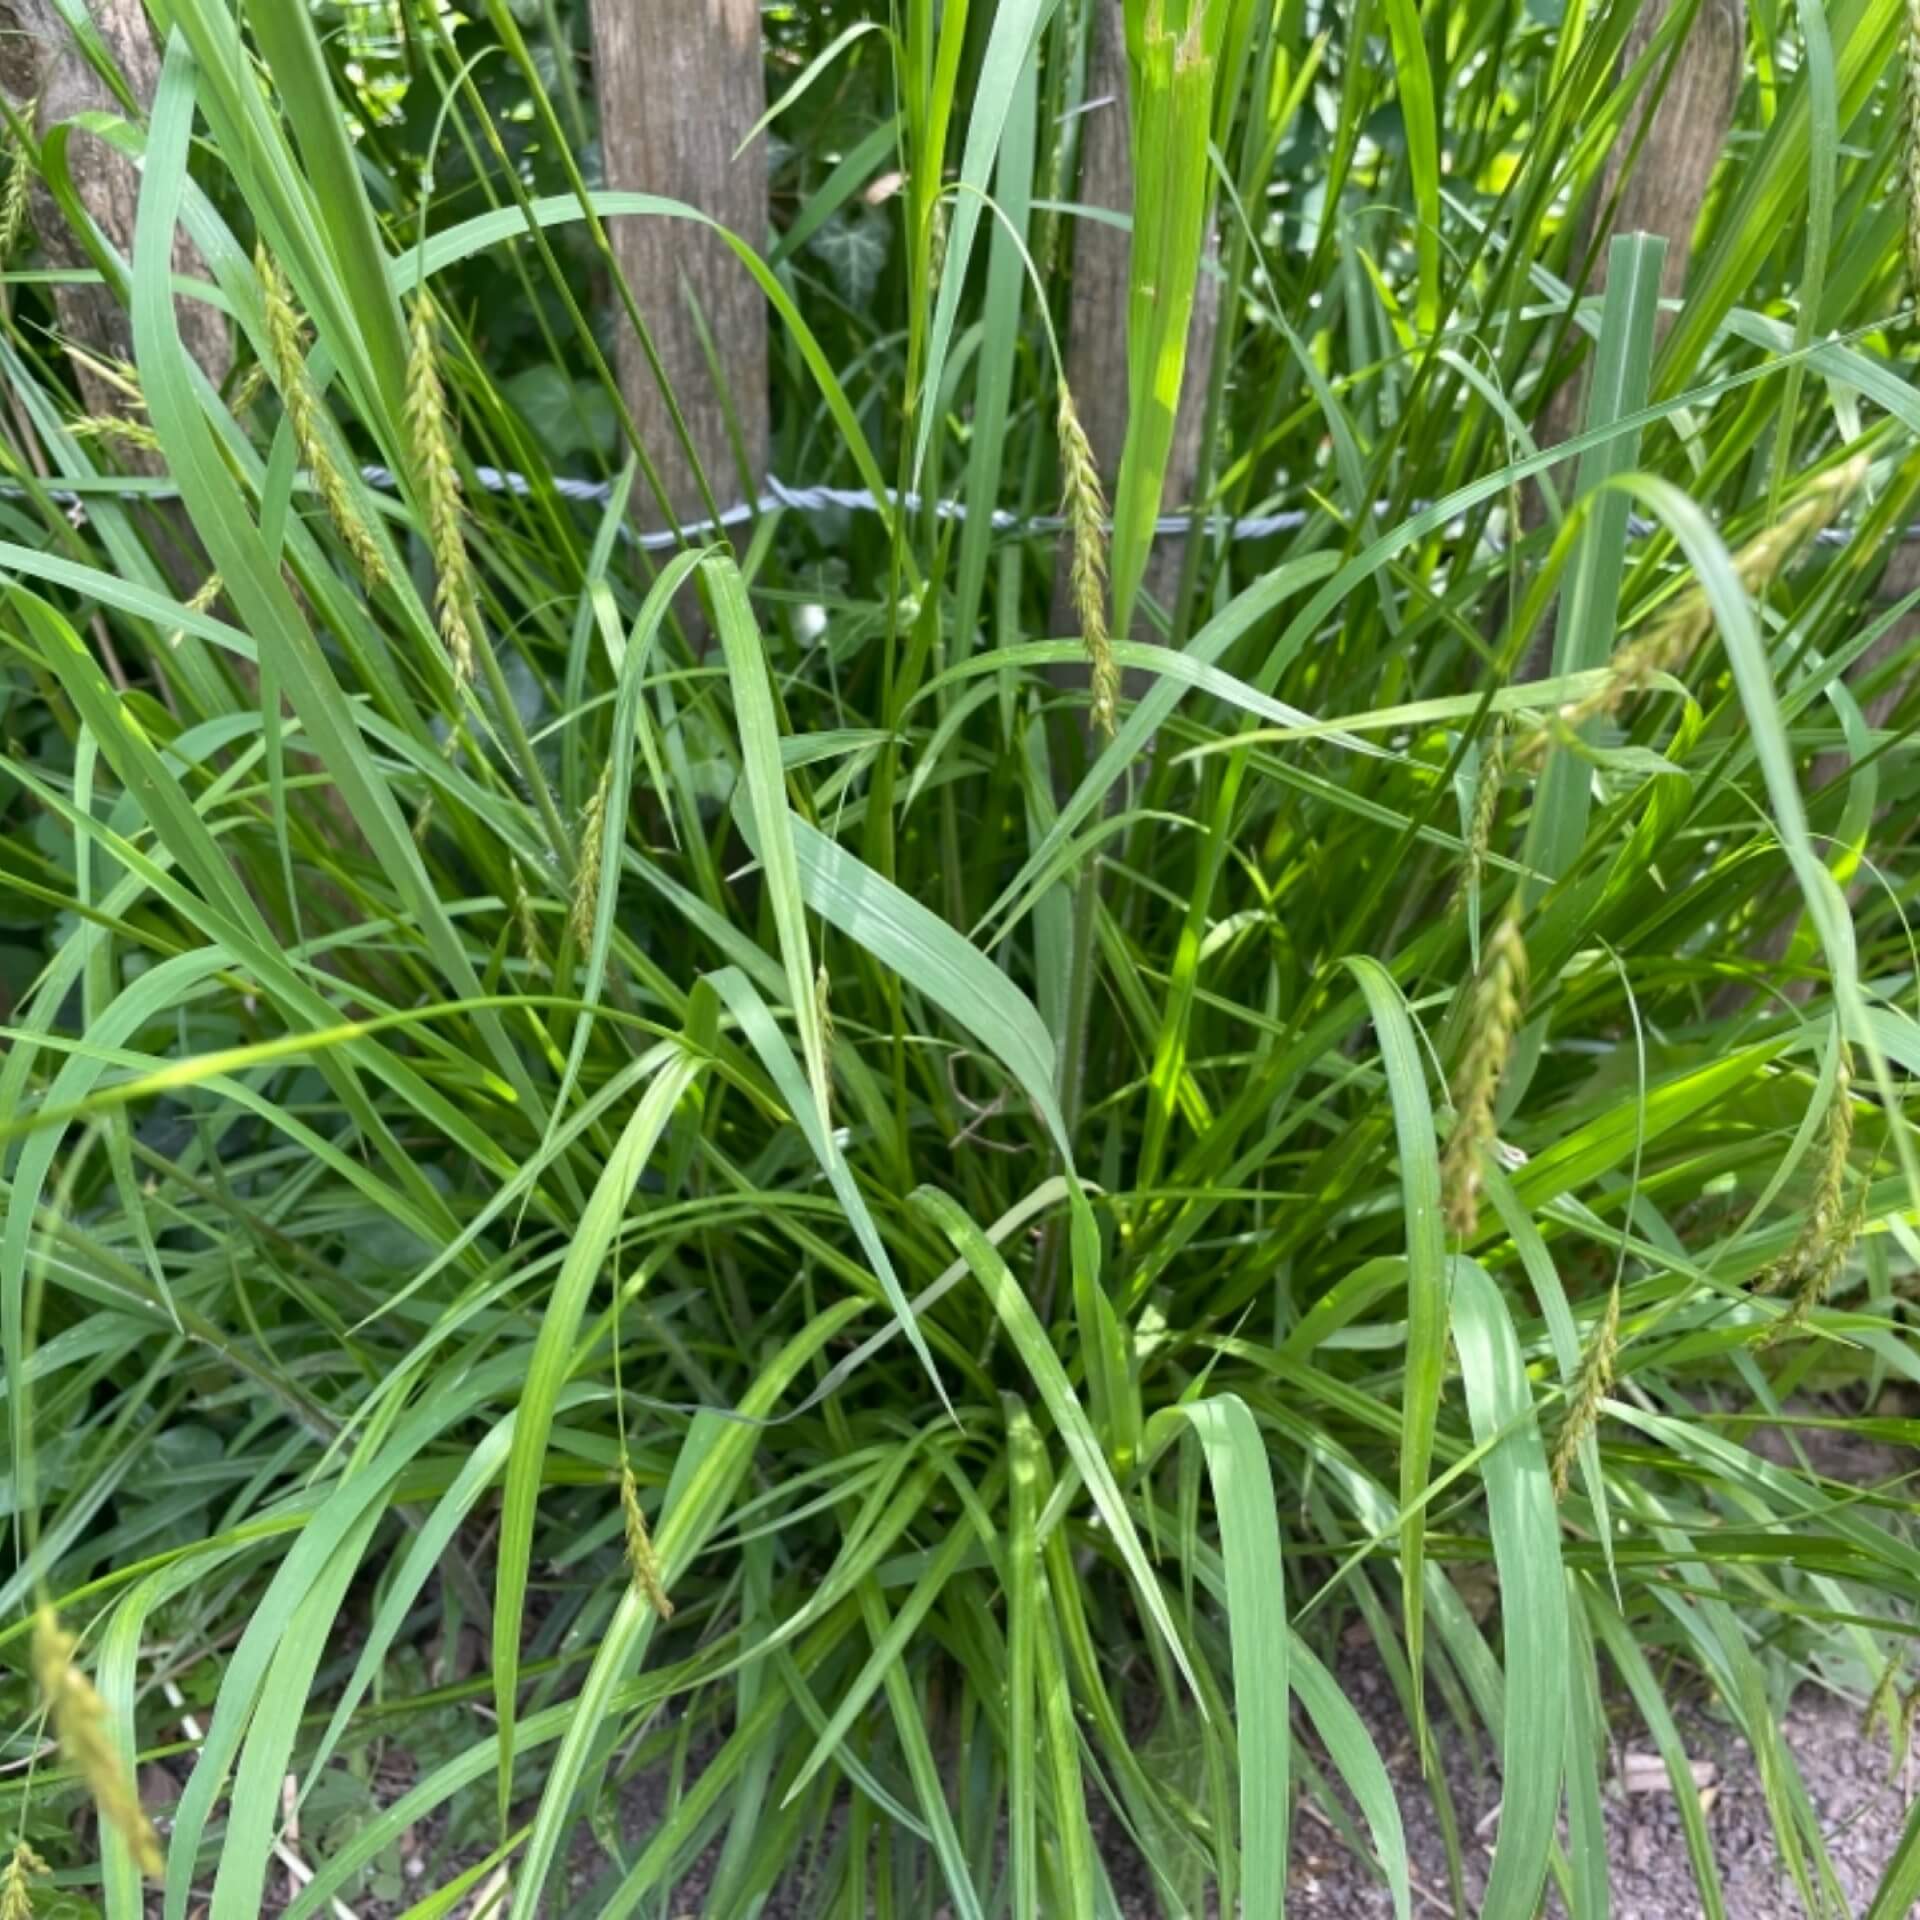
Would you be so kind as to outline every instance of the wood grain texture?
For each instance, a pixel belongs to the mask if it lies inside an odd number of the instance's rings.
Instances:
[[[611,188],[655,193],[691,204],[762,250],[768,227],[767,152],[764,140],[733,156],[766,104],[757,0],[593,0],[591,13],[605,183]],[[699,459],[721,507],[756,492],[766,470],[768,438],[767,321],[763,297],[721,239],[684,221],[627,217],[609,223],[616,259],[645,321]],[[620,308],[618,362],[622,388],[649,454],[663,475],[676,518],[699,517],[702,497],[641,344]],[[690,300],[704,317],[745,452],[742,470]],[[635,492],[636,512],[657,522],[658,508],[641,486]]]
[[[1126,435],[1128,415],[1127,315],[1130,241],[1126,231],[1084,218],[1072,227],[1072,280],[1066,353],[1067,379],[1111,499]],[[1084,204],[1130,213],[1134,200],[1122,0],[1097,0],[1090,30],[1086,99],[1091,103],[1082,116],[1078,200]],[[1172,512],[1189,506],[1200,459],[1208,379],[1218,321],[1220,282],[1208,271],[1198,285],[1188,334],[1188,354],[1161,511]],[[1164,536],[1156,542],[1146,575],[1146,593],[1168,606],[1181,580],[1185,541]],[[1069,555],[1063,546],[1056,560],[1050,630],[1056,636],[1077,633],[1069,581]],[[1127,674],[1127,698],[1139,697],[1141,675]],[[1086,672],[1078,667],[1061,670],[1070,684],[1082,684]],[[1151,637],[1138,619],[1136,637]]]
[[[1744,0],[1701,0],[1671,63],[1657,63],[1602,167],[1600,180],[1582,212],[1574,260],[1594,259],[1583,293],[1604,292],[1611,236],[1639,232],[1662,235],[1668,243],[1661,274],[1662,299],[1682,297],[1693,252],[1692,239],[1731,126],[1744,62],[1746,23]],[[1584,415],[1591,356],[1553,390],[1536,424],[1536,442],[1542,449],[1563,443],[1577,433]],[[1623,44],[1618,71],[1624,76],[1643,57],[1662,23],[1683,0],[1644,0]],[[1547,619],[1529,651],[1520,678],[1538,678],[1549,669],[1553,623]],[[1529,483],[1521,497],[1524,526],[1537,529],[1546,518],[1541,489]],[[1571,462],[1546,474],[1564,502],[1575,484],[1575,467]],[[1656,315],[1656,338],[1664,338],[1672,316]]]
[[[1644,92],[1605,159],[1597,188],[1582,215],[1576,263],[1592,253],[1595,263],[1583,291],[1590,295],[1605,290],[1609,239],[1616,234],[1640,232],[1662,235],[1669,241],[1660,280],[1663,300],[1683,296],[1692,253],[1692,238],[1730,130],[1742,72],[1746,33],[1744,0],[1701,0],[1673,62],[1663,91],[1660,84],[1666,64],[1656,64]],[[1537,438],[1543,448],[1572,437],[1584,409],[1585,364],[1577,377],[1563,381],[1550,398]],[[1683,0],[1644,0],[1623,45],[1619,71],[1624,75],[1644,56],[1660,26]],[[1664,312],[1655,323],[1662,338],[1672,321]],[[1606,222],[1595,248],[1597,222]],[[1557,486],[1568,476],[1556,472]]]
[[[85,111],[125,115],[125,105],[87,61],[51,0],[0,0],[0,84],[17,107],[37,99],[36,138]],[[98,227],[123,258],[131,261],[140,179],[134,166],[94,134],[75,129],[67,150],[75,189]],[[50,290],[63,334],[98,357],[132,360],[131,317],[110,289],[99,285],[58,286]],[[140,0],[90,0],[91,19],[136,101],[149,106],[159,79],[159,55]],[[231,366],[231,344],[225,318],[203,301],[182,298],[175,303],[183,341],[210,379],[219,385]],[[30,220],[40,249],[51,267],[80,268],[93,264],[44,185],[36,182],[30,198]],[[124,416],[130,400],[76,358],[75,373],[90,412]],[[172,246],[173,272],[205,279],[208,269],[182,232]],[[160,470],[156,457],[121,447],[116,455],[129,470]]]

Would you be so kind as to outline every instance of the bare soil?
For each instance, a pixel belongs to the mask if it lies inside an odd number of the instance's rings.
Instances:
[[[1784,1719],[1785,1740],[1819,1819],[1838,1882],[1853,1912],[1865,1909],[1894,1851],[1920,1780],[1912,1759],[1890,1776],[1885,1736],[1863,1739],[1857,1704],[1804,1687]],[[1807,1920],[1801,1900],[1777,1853],[1754,1755],[1725,1721],[1699,1705],[1675,1713],[1706,1804],[1708,1830],[1728,1915],[1735,1920]],[[1624,1711],[1605,1801],[1613,1920],[1701,1920],[1708,1910],[1699,1897],[1677,1807],[1653,1750]],[[1416,1884],[1415,1913],[1455,1917],[1441,1830],[1390,1687],[1376,1660],[1369,1654],[1342,1663],[1339,1678],[1385,1754],[1396,1785]],[[1289,1913],[1293,1920],[1367,1920],[1393,1912],[1385,1886],[1322,1819],[1305,1810],[1295,1821]],[[1501,1790],[1490,1770],[1477,1771],[1457,1742],[1446,1751],[1449,1783],[1462,1829],[1468,1904],[1457,1920],[1478,1915]]]

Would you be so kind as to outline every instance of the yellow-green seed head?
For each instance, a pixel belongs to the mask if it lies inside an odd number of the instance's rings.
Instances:
[[[229,411],[236,420],[244,418],[256,404],[269,383],[268,367],[266,361],[257,359],[249,365],[234,389],[229,404]]]
[[[1521,764],[1537,764],[1559,730],[1577,731],[1591,720],[1614,713],[1665,675],[1682,671],[1715,624],[1711,604],[1703,588],[1696,585],[1685,591],[1649,629],[1616,653],[1605,681],[1592,693],[1568,705],[1525,740],[1515,757]],[[1733,568],[1745,591],[1756,598],[1766,592],[1802,545],[1830,524],[1865,479],[1871,462],[1859,454],[1812,481],[1781,519],[1747,542],[1733,557]]]
[[[609,761],[584,811],[570,922],[577,946],[584,952],[591,944],[599,902],[604,845],[613,764]]]
[[[1082,641],[1089,661],[1092,713],[1096,728],[1109,739],[1116,732],[1121,676],[1113,655],[1106,607],[1106,505],[1095,457],[1065,380],[1059,385],[1058,434],[1063,481],[1063,512],[1071,544],[1070,584]]]
[[[267,335],[275,379],[300,458],[332,522],[370,590],[386,584],[388,576],[384,558],[364,520],[324,432],[321,403],[307,375],[302,322],[285,277],[263,244],[256,248],[256,267],[262,286]]]
[[[144,412],[146,404],[139,371],[133,363],[119,357],[94,353],[70,337],[65,343],[68,358],[87,371],[97,382],[125,398],[135,410]]]
[[[1775,1318],[1760,1339],[1760,1346],[1770,1346],[1796,1333],[1827,1300],[1840,1277],[1866,1223],[1867,1193],[1864,1184],[1846,1205],[1828,1240],[1809,1248],[1800,1263],[1785,1276],[1794,1293],[1786,1312]]]
[[[437,313],[431,297],[423,288],[415,299],[410,324],[406,416],[428,520],[428,538],[437,573],[435,612],[457,678],[463,685],[472,681],[476,663],[476,645],[470,618],[474,589],[461,524],[462,498],[447,401],[437,366]]]
[[[1598,1425],[1600,1409],[1614,1381],[1618,1354],[1621,1305],[1618,1283],[1611,1289],[1603,1315],[1587,1347],[1554,1451],[1549,1472],[1555,1500],[1563,1498],[1582,1445]]]
[[[1837,1059],[1835,1085],[1827,1116],[1819,1168],[1802,1226],[1787,1254],[1762,1273],[1753,1285],[1757,1293],[1788,1293],[1793,1297],[1787,1313],[1773,1321],[1761,1344],[1771,1344],[1801,1326],[1826,1297],[1842,1270],[1864,1223],[1865,1191],[1850,1192],[1850,1163],[1856,1116],[1852,1097],[1853,1071],[1851,1049],[1843,1043]]]
[[[26,140],[16,138],[9,141],[10,153],[5,187],[0,192],[0,267],[9,262],[18,250],[27,226],[30,190],[34,169],[33,157]],[[18,109],[22,125],[32,126],[38,102],[30,100]]]
[[[199,614],[207,612],[219,598],[224,586],[221,574],[216,570],[208,575],[186,604],[189,612]],[[176,628],[168,636],[167,644],[170,650],[178,648],[185,638],[185,628]]]
[[[511,874],[513,891],[512,908],[525,959],[531,967],[541,968],[545,965],[544,952],[540,937],[537,919],[519,861],[511,860]]]
[[[648,1602],[662,1621],[672,1619],[674,1607],[664,1588],[661,1566],[639,1501],[637,1483],[630,1466],[623,1462],[620,1493],[623,1512],[626,1555],[633,1586]]]
[[[144,422],[116,415],[91,415],[72,422],[69,430],[76,439],[116,442],[139,451],[159,452],[160,443],[157,433]]]
[[[6,1867],[0,1874],[0,1920],[32,1920],[32,1879],[49,1876],[52,1869],[25,1841],[16,1844]]]
[[[105,1702],[73,1661],[76,1639],[62,1628],[52,1608],[44,1605],[35,1616],[31,1655],[33,1671],[62,1757],[91,1789],[103,1823],[119,1834],[142,1873],[155,1877],[164,1872],[165,1858],[156,1834],[141,1807],[134,1785],[108,1733]]]
[[[1465,1243],[1477,1232],[1480,1198],[1484,1185],[1484,1157],[1496,1144],[1496,1116],[1500,1086],[1523,1016],[1528,967],[1517,907],[1511,904],[1488,939],[1470,1007],[1466,1040],[1453,1083],[1454,1122],[1441,1163],[1444,1212],[1450,1229]]]

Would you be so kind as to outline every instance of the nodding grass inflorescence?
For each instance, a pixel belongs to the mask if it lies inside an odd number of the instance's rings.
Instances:
[[[24,1840],[16,1843],[5,1869],[0,1871],[0,1920],[32,1920],[32,1879],[50,1876],[52,1869]]]
[[[1681,594],[1672,607],[1643,634],[1616,653],[1603,683],[1593,692],[1559,709],[1522,742],[1514,758],[1520,764],[1537,764],[1556,735],[1577,730],[1593,719],[1615,714],[1627,701],[1648,689],[1660,675],[1682,670],[1715,623],[1711,603],[1704,589],[1696,584]],[[1870,462],[1858,455],[1817,478],[1781,520],[1764,530],[1732,556],[1733,568],[1746,594],[1758,597],[1776,579],[1801,545],[1829,524],[1866,477]]]
[[[267,334],[275,381],[298,454],[335,528],[370,590],[387,584],[386,563],[354,500],[323,431],[321,403],[307,375],[302,323],[286,278],[264,244],[258,244],[254,258],[262,288]]]
[[[147,423],[116,415],[93,415],[79,418],[68,428],[74,438],[113,441],[140,451],[160,452],[160,442],[157,434]]]
[[[131,411],[85,415],[70,424],[69,431],[75,439],[114,442],[142,452],[158,453],[161,445],[156,431],[144,420],[132,416],[146,413],[146,403],[138,369],[132,363],[119,358],[97,355],[71,342],[67,346],[68,357],[88,372],[100,385],[124,398]]]
[[[831,1005],[831,977],[824,960],[817,967],[814,985],[814,1007],[823,1051],[830,1056],[834,1045],[834,1029]]]
[[[1826,1117],[1819,1176],[1802,1228],[1787,1255],[1764,1271],[1755,1284],[1755,1292],[1770,1293],[1790,1290],[1811,1261],[1830,1243],[1842,1223],[1846,1209],[1847,1181],[1855,1124],[1851,1093],[1853,1070],[1851,1047],[1843,1041],[1839,1047],[1833,1090]]]
[[[620,1496],[624,1519],[625,1551],[632,1583],[662,1621],[671,1619],[675,1609],[666,1592],[662,1580],[662,1568],[640,1505],[636,1480],[629,1464],[622,1462]]]
[[[461,524],[462,500],[446,397],[436,360],[437,310],[424,286],[416,294],[412,308],[405,412],[427,511],[429,544],[437,574],[435,613],[458,680],[463,686],[473,680],[477,651],[469,615],[473,588]]]
[[[1452,1087],[1455,1118],[1441,1163],[1443,1207],[1449,1228],[1465,1243],[1477,1231],[1479,1202],[1484,1182],[1483,1157],[1496,1143],[1496,1112],[1500,1085],[1522,1020],[1528,967],[1517,902],[1510,904],[1487,941],[1480,972],[1472,991],[1466,1040]]]
[[[209,574],[186,603],[186,611],[195,614],[206,613],[219,598],[224,586],[221,574],[216,570]],[[168,636],[167,644],[170,649],[177,649],[184,639],[186,630],[182,627],[174,629]]]
[[[267,362],[256,358],[247,368],[234,388],[229,403],[229,412],[237,420],[245,417],[257,403],[269,383]]]
[[[1864,1185],[1844,1208],[1829,1240],[1800,1266],[1791,1280],[1794,1294],[1786,1312],[1773,1320],[1758,1344],[1768,1347],[1798,1330],[1828,1298],[1866,1222],[1867,1194]]]
[[[107,1732],[105,1702],[73,1661],[76,1639],[61,1626],[52,1607],[43,1605],[35,1615],[31,1654],[32,1667],[63,1759],[80,1775],[94,1796],[102,1821],[119,1835],[142,1872],[153,1877],[163,1873],[166,1861],[156,1834],[142,1809],[132,1781]]]
[[[26,138],[15,134],[7,142],[9,161],[5,188],[0,190],[0,266],[11,260],[25,234],[34,164],[30,144]],[[22,103],[17,112],[22,127],[31,127],[37,111],[37,98]]]
[[[1587,1347],[1556,1442],[1550,1466],[1550,1477],[1555,1500],[1563,1498],[1582,1444],[1598,1425],[1601,1406],[1613,1384],[1618,1355],[1621,1302],[1618,1281],[1612,1286],[1603,1315]]]
[[[70,339],[66,344],[67,357],[82,367],[103,385],[120,394],[142,413],[146,410],[144,391],[138,367],[132,362],[116,356],[96,354]]]
[[[1860,1736],[1863,1741],[1871,1739],[1878,1724],[1884,1723],[1889,1739],[1889,1778],[1898,1773],[1905,1763],[1909,1752],[1916,1709],[1920,1707],[1920,1685],[1902,1690],[1899,1683],[1903,1675],[1903,1661],[1897,1655],[1886,1660],[1866,1705],[1860,1725]]]
[[[546,965],[536,917],[521,865],[516,857],[510,860],[513,891],[511,905],[524,956],[529,966],[536,969],[544,969]]]
[[[1753,1285],[1756,1293],[1791,1293],[1791,1305],[1768,1329],[1762,1344],[1769,1344],[1801,1325],[1826,1298],[1863,1226],[1863,1196],[1849,1196],[1849,1171],[1855,1124],[1852,1096],[1853,1065],[1850,1047],[1843,1041],[1838,1055],[1834,1088],[1827,1115],[1819,1172],[1803,1224],[1787,1254],[1764,1271]]]
[[[1063,512],[1071,542],[1070,585],[1082,642],[1089,660],[1093,721],[1103,737],[1111,738],[1116,732],[1120,679],[1108,628],[1106,597],[1106,504],[1093,451],[1065,380],[1059,384],[1058,435],[1063,481]]]
[[[942,197],[935,200],[929,213],[928,264],[928,285],[930,292],[937,292],[945,273],[949,240],[949,214],[947,201]]]
[[[613,766],[609,760],[582,814],[580,848],[569,920],[577,946],[584,952],[590,947],[599,901],[604,840]]]

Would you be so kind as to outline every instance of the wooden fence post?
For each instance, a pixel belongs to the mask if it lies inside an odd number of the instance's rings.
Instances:
[[[0,0],[0,83],[17,109],[35,101],[35,138],[87,111],[125,115],[127,106],[88,61],[53,0]],[[67,153],[76,193],[95,223],[125,259],[132,255],[140,176],[133,164],[94,134],[76,130]],[[75,345],[103,360],[132,360],[131,319],[112,290],[99,284],[55,285],[50,292],[63,332]],[[159,57],[141,0],[89,0],[92,22],[131,94],[143,107],[150,104],[159,78]],[[182,340],[211,380],[219,385],[231,366],[231,341],[223,316],[202,300],[177,301]],[[45,185],[36,181],[29,203],[33,232],[50,266],[87,269],[93,264]],[[76,378],[92,413],[125,417],[131,398],[74,356]],[[207,279],[207,268],[183,233],[174,239],[174,271]],[[137,449],[122,448],[123,465],[145,471]]]
[[[1127,328],[1130,238],[1124,230],[1082,218],[1072,232],[1072,280],[1066,352],[1067,379],[1110,498],[1125,441],[1128,413]],[[1083,204],[1130,213],[1133,201],[1128,75],[1122,0],[1096,0],[1092,17],[1077,199]],[[1208,272],[1198,285],[1189,330],[1188,356],[1162,510],[1169,513],[1188,507],[1200,460],[1208,380],[1219,313],[1219,280]],[[1165,606],[1179,587],[1185,540],[1163,536],[1156,544],[1146,577],[1146,591]],[[1067,636],[1077,631],[1069,582],[1069,560],[1064,550],[1055,567],[1050,633]],[[1084,669],[1065,670],[1075,685],[1084,678]],[[1141,686],[1129,684],[1129,697],[1138,697]]]
[[[592,0],[594,60],[605,183],[609,188],[649,192],[689,203],[762,251],[768,232],[767,154],[761,141],[734,157],[764,109],[762,40],[757,0]],[[609,223],[616,259],[644,319],[703,472],[721,509],[756,493],[766,471],[769,432],[767,323],[763,295],[719,236],[679,219],[624,216]],[[618,345],[620,384],[648,452],[662,474],[675,520],[699,519],[705,510],[698,481],[674,428],[669,407],[633,329],[622,320]],[[638,489],[636,511],[657,522],[658,507]]]
[[[1746,35],[1744,0],[1702,0],[1674,57],[1664,91],[1656,93],[1662,69],[1656,67],[1648,91],[1609,152],[1583,222],[1577,261],[1591,255],[1596,263],[1583,291],[1590,295],[1604,290],[1610,238],[1615,234],[1641,232],[1664,236],[1668,242],[1660,283],[1663,300],[1683,295],[1692,253],[1691,240],[1731,126],[1742,74]],[[1563,381],[1550,398],[1537,439],[1542,447],[1559,444],[1576,432],[1586,390],[1584,377]],[[1659,28],[1682,0],[1642,0],[1621,52],[1619,71],[1624,74],[1645,54]],[[1595,248],[1595,223],[1604,217],[1608,223]],[[1655,324],[1663,337],[1670,317],[1662,314]],[[1631,155],[1634,163],[1623,184],[1622,174]]]

